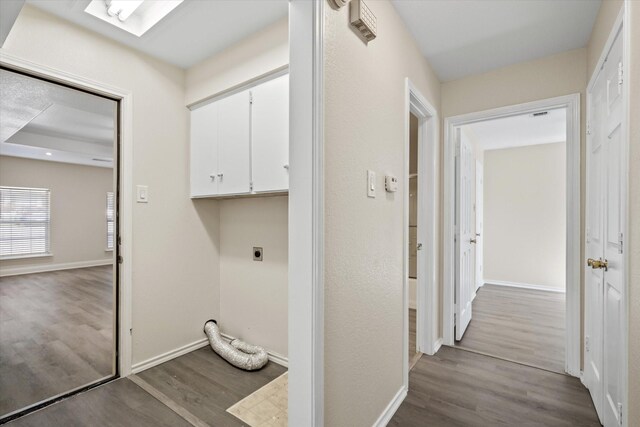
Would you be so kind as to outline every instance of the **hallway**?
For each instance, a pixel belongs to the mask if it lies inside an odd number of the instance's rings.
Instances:
[[[586,388],[580,383],[579,379],[450,347],[442,347],[435,356],[423,356],[410,373],[408,395],[390,422],[388,426],[535,426],[601,426]]]

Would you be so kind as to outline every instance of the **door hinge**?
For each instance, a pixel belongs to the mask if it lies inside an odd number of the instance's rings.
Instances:
[[[621,254],[623,253],[623,233],[619,233],[619,244],[618,253]]]
[[[590,351],[589,336],[585,336],[585,351],[588,352]]]
[[[620,62],[618,64],[618,82],[619,90],[623,84],[623,64],[624,63]]]
[[[587,135],[591,135],[592,134],[591,127],[590,123],[588,121],[587,124],[587,128],[586,133]]]
[[[118,264],[122,264],[123,262],[123,257],[119,255],[118,254],[117,259]]]
[[[620,425],[623,425],[623,407],[622,403],[619,402],[618,405],[618,420]]]

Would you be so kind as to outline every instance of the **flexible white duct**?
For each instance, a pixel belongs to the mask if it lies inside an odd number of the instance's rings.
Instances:
[[[232,340],[229,344],[221,335],[219,328],[215,320],[210,320],[205,323],[204,331],[207,336],[211,346],[214,351],[228,362],[233,365],[239,368],[250,371],[259,369],[266,365],[268,358],[267,352],[261,347],[249,344],[237,339]]]

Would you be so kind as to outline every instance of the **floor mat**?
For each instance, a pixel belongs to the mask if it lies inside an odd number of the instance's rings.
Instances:
[[[282,426],[286,427],[288,423],[288,373],[285,373],[227,409],[227,412],[233,415],[252,427]]]

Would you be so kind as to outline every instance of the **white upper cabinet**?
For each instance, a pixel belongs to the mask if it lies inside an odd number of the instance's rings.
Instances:
[[[242,195],[284,192],[288,191],[288,115],[288,76],[285,75],[195,109],[191,111],[191,197],[208,197]]]
[[[212,103],[195,110],[191,112],[191,161],[190,165],[191,179],[191,197],[201,197],[214,194],[218,194],[218,170],[217,166],[218,134],[218,103]]]
[[[250,173],[251,115],[250,92],[246,91],[225,98],[217,102],[219,106],[218,117],[218,195],[245,194],[251,191],[250,185],[251,179]]]
[[[283,191],[288,190],[289,178],[288,152],[289,146],[289,93],[288,74],[260,85],[252,89],[253,100],[252,109],[252,170],[253,190],[257,193]]]

